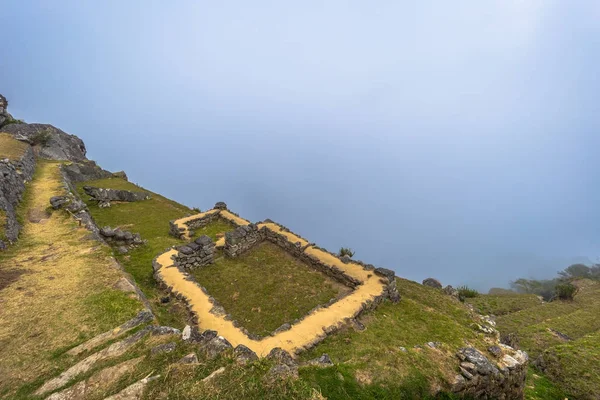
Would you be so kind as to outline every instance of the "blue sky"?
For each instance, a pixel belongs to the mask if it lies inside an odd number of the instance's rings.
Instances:
[[[520,276],[549,276],[576,260],[597,260],[600,235],[599,214],[600,84],[598,80],[600,45],[600,3],[592,1],[379,1],[278,2],[128,1],[10,1],[3,3],[0,21],[4,34],[0,62],[0,90],[10,101],[9,111],[28,122],[49,122],[84,139],[90,156],[107,169],[126,170],[133,181],[189,205],[205,209],[221,199],[250,220],[273,219],[333,251],[343,245],[355,248],[357,258],[396,270],[399,276],[419,280],[432,275],[449,284],[469,284],[482,288],[503,285]]]

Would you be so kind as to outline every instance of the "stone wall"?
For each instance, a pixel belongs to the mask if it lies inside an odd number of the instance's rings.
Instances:
[[[141,245],[145,243],[144,242],[139,233],[134,233],[117,228],[115,229],[106,226],[99,230],[100,234],[107,243],[117,246],[117,250],[122,254],[126,254],[129,250]]]
[[[214,262],[215,248],[214,242],[208,236],[204,235],[194,241],[178,248],[178,253],[175,257],[175,265],[185,269],[192,269],[211,264]]]
[[[251,224],[249,225],[241,226],[230,232],[225,232],[225,242],[224,251],[226,256],[231,257],[236,257],[246,252],[261,242],[265,239],[265,228],[259,230],[256,224]]]
[[[179,238],[184,238],[186,231],[192,231],[199,228],[206,226],[219,217],[219,212],[206,212],[201,214],[201,216],[189,220],[184,223],[186,225],[187,229],[185,227],[179,226],[175,223],[175,220],[169,222],[170,229],[169,232],[172,236]],[[193,236],[193,232],[190,232],[190,236]]]
[[[3,232],[3,236],[0,235],[0,250],[5,249],[7,245],[14,242],[17,238],[22,226],[17,222],[16,209],[22,198],[26,187],[25,183],[32,179],[35,168],[36,161],[31,147],[28,147],[25,153],[20,160],[14,161],[6,159],[0,161],[0,223],[3,229],[0,229],[0,234]]]
[[[498,346],[492,346],[489,350],[496,354],[497,359],[492,361],[475,348],[469,347],[460,349],[457,354],[460,361],[460,375],[456,376],[452,389],[453,392],[468,398],[508,400],[523,399],[528,362],[527,353],[512,348],[508,346],[502,345]]]

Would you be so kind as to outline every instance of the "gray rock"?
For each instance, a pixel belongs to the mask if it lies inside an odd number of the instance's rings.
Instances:
[[[480,352],[476,349],[471,347],[466,347],[468,348],[463,348],[458,351],[457,356],[462,360],[474,364],[477,372],[482,375],[488,375],[494,373],[498,373],[498,369]]]
[[[459,299],[459,294],[458,290],[454,288],[450,285],[446,285],[448,286],[444,287],[443,292],[447,295],[451,296],[457,299]]]
[[[62,208],[66,205],[70,203],[70,200],[68,196],[54,196],[50,198],[50,203],[53,209],[58,210],[56,209]]]
[[[433,278],[428,278],[424,280],[423,280],[422,284],[426,286],[429,286],[438,289],[442,289],[442,284],[437,280]]]
[[[191,353],[181,358],[178,362],[180,364],[199,364],[199,360],[197,355],[195,354],[197,353]]]
[[[114,237],[116,233],[115,232],[111,227],[107,226],[103,227],[99,231],[101,235],[107,237]]]
[[[117,249],[118,253],[123,254],[127,254],[128,252],[128,248],[124,246],[121,246],[117,247]]]
[[[208,359],[214,359],[220,354],[227,350],[232,349],[232,345],[222,336],[217,336],[207,342],[202,348],[202,350]]]
[[[217,202],[214,207],[214,209],[226,210],[227,208],[227,206],[225,202]]]
[[[156,346],[151,349],[151,354],[169,353],[170,352],[174,351],[177,345],[175,342],[171,342],[162,344]]]
[[[48,139],[45,144],[39,146],[39,156],[43,158],[57,160],[85,161],[86,149],[82,140],[76,136],[68,134],[61,130],[51,125],[45,124],[12,124],[4,126],[1,130],[30,143],[35,145],[37,138],[41,135],[47,135]]]
[[[83,161],[74,162],[70,164],[64,164],[60,167],[63,172],[69,179],[72,183],[108,178],[112,176],[111,172],[101,169],[94,161],[88,160],[81,160]]]
[[[258,360],[258,356],[252,350],[245,346],[240,344],[234,350],[234,355],[239,364],[244,364],[244,365],[254,361]]]
[[[306,363],[309,365],[315,366],[326,367],[333,366],[334,364],[328,355],[329,354],[323,354],[321,357],[311,360]]]
[[[197,326],[194,326],[186,325],[183,331],[182,332],[182,340],[187,341],[193,343],[199,343],[205,338],[199,331]],[[215,331],[215,335],[216,337],[216,333]]]
[[[269,353],[266,358],[274,361],[280,364],[284,364],[291,367],[296,367],[297,364],[293,357],[286,351],[278,347],[272,349]]]
[[[494,346],[490,346],[488,349],[489,352],[497,358],[499,357],[503,354],[502,350],[499,346],[495,345]]]
[[[136,202],[150,199],[151,197],[148,193],[135,191],[111,189],[109,188],[102,188],[87,186],[82,187],[87,195],[88,194],[91,198],[99,203],[105,203],[113,201],[128,202]]]
[[[291,367],[285,364],[277,364],[270,369],[266,375],[264,379],[268,382],[272,382],[277,381],[284,379],[298,379],[298,367]]]

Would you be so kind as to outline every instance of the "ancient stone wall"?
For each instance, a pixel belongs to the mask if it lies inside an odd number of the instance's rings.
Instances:
[[[241,226],[233,231],[225,233],[225,241],[224,251],[227,257],[236,257],[251,249],[265,239],[265,228],[259,230],[256,224],[248,224],[250,225]]]
[[[194,241],[178,248],[178,253],[175,257],[175,265],[185,269],[192,269],[211,264],[214,262],[215,248],[214,242],[208,236],[204,235]]]
[[[4,237],[0,237],[0,250],[5,249],[9,243],[13,242],[17,239],[21,226],[17,220],[16,209],[22,198],[26,187],[25,183],[32,179],[36,163],[32,148],[28,147],[24,155],[17,161],[5,159],[0,161],[0,224],[3,225]]]
[[[499,346],[492,346],[497,360],[492,361],[475,348],[469,347],[460,349],[457,354],[460,361],[460,375],[456,376],[452,389],[453,392],[468,398],[510,400],[523,398],[528,362],[528,354],[504,345]]]

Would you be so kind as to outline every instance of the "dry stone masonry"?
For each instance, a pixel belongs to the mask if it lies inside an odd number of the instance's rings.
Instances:
[[[6,159],[0,160],[0,250],[5,249],[9,243],[13,243],[17,239],[21,226],[17,220],[16,209],[24,194],[26,183],[32,179],[36,164],[32,148],[28,147],[25,153],[20,160],[12,160]]]
[[[194,241],[178,248],[179,251],[175,258],[175,265],[185,269],[192,269],[208,265],[214,263],[215,247],[214,243],[208,236],[204,235]]]

